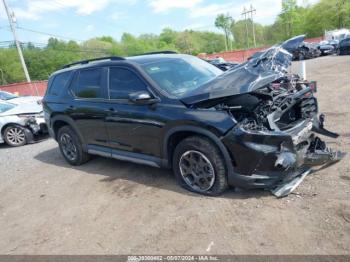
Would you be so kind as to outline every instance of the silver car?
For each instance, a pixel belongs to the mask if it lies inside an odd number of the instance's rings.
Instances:
[[[33,142],[37,136],[43,133],[46,133],[46,125],[44,119],[43,110],[42,105],[36,102],[21,104],[15,104],[3,101],[0,101],[0,143],[6,143],[11,146],[21,146]]]

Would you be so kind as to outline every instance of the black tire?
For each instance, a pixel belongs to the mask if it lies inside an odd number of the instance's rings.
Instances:
[[[24,127],[17,125],[13,125],[9,126],[5,129],[3,134],[4,140],[9,146],[16,147],[22,146],[26,144],[27,144],[27,139],[25,129]]]
[[[90,160],[90,155],[87,153],[83,151],[82,143],[79,138],[78,136],[73,129],[69,126],[63,126],[63,127],[59,129],[57,137],[57,139],[61,153],[65,159],[68,163],[74,166],[78,166],[83,164]],[[69,154],[68,151],[72,151]],[[71,150],[68,150],[68,146],[69,148]]]
[[[227,175],[224,159],[219,149],[212,141],[205,137],[197,136],[193,136],[185,139],[178,144],[174,152],[172,165],[175,176],[179,184],[186,189],[193,192],[211,196],[216,196],[221,194],[228,188]],[[193,175],[193,173],[197,173],[197,168],[195,172],[192,168],[185,167],[192,170],[189,175],[183,177],[184,170],[184,164],[188,161],[184,158],[193,153],[193,157],[198,164],[196,168],[200,166],[199,162],[203,162],[203,155],[205,161],[208,160],[211,164],[204,164],[208,170],[208,166],[212,167],[214,172],[206,173],[213,176],[213,180],[207,181],[204,183],[209,183],[207,188],[203,187],[202,189],[197,185],[190,185],[191,181],[190,181],[193,176],[192,183],[196,176],[198,180],[198,174]],[[202,158],[201,160],[195,159],[196,154]],[[198,173],[202,174],[203,168]],[[190,155],[189,158],[193,158]],[[201,178],[203,182],[203,178]]]

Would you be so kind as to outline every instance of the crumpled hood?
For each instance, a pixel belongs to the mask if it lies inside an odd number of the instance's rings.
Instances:
[[[17,105],[26,103],[30,103],[37,102],[43,99],[42,97],[38,96],[24,96],[20,97],[14,98],[10,100],[7,101],[13,104],[17,104]]]
[[[37,114],[42,112],[43,111],[43,107],[35,102],[31,102],[33,103],[20,104],[9,110],[2,113],[0,113],[0,117],[2,116],[6,116],[22,114]]]
[[[199,88],[191,92],[180,100],[186,104],[194,104],[203,102],[209,100],[230,96],[252,92],[284,76],[287,72],[292,60],[292,54],[303,42],[306,36],[302,35],[288,40],[281,44],[272,47],[262,52],[257,53],[248,61],[244,63],[208,82]]]

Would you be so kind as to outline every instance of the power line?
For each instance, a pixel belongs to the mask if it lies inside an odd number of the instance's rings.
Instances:
[[[101,48],[95,49],[80,47],[78,47],[82,49],[76,50],[57,47],[48,47],[47,44],[43,43],[27,42],[20,42],[20,46],[23,48],[29,47],[27,46],[30,45],[30,44],[34,46],[34,48],[45,49],[45,50],[56,51],[68,52],[75,53],[88,53],[105,54],[109,52],[111,50]],[[6,48],[12,47],[10,46],[14,44],[14,41],[1,41],[0,44],[0,48],[3,47],[8,47]]]
[[[78,39],[73,38],[60,35],[44,32],[31,29],[18,26],[15,28],[22,30],[35,33],[39,34],[46,35],[50,36],[64,39],[73,40],[79,42],[84,42],[84,40]]]

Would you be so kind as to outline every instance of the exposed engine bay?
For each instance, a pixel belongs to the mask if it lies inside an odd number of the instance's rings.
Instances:
[[[317,101],[312,94],[316,91],[316,83],[303,81],[296,75],[290,75],[273,82],[264,87],[253,92],[234,96],[227,99],[214,107],[219,110],[225,110],[231,114],[235,120],[239,122],[242,127],[248,130],[264,131],[279,131],[288,130],[304,119],[311,118],[317,114]]]

